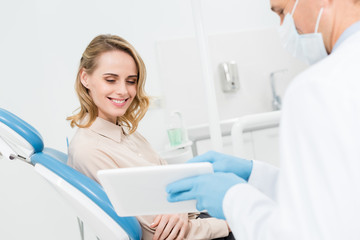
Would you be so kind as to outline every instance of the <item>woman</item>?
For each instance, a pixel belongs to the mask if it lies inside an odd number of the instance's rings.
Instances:
[[[75,86],[81,107],[78,113],[67,118],[71,123],[72,128],[76,125],[78,129],[69,146],[69,165],[93,179],[98,181],[96,174],[98,170],[105,169],[167,164],[154,152],[149,143],[136,131],[139,122],[148,110],[149,100],[144,91],[146,72],[145,66],[141,58],[132,45],[120,37],[112,35],[99,35],[92,40],[82,56],[79,67]],[[197,214],[173,214],[169,215],[147,216],[137,217],[143,229],[143,239],[209,239],[229,236],[229,230],[226,221],[213,218],[200,219]]]

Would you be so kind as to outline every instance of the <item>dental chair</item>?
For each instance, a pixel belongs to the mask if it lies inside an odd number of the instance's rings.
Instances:
[[[78,217],[81,239],[84,239],[84,225],[89,226],[98,239],[111,240],[120,239],[137,240],[141,240],[141,229],[140,225],[135,217],[119,217],[115,212],[106,194],[103,189],[98,183],[70,167],[66,165],[67,159],[67,155],[54,149],[44,147],[43,139],[38,131],[30,125],[15,115],[8,111],[0,108],[0,159],[11,160],[18,160],[23,161],[34,166],[36,172],[46,179],[51,185],[72,208]]]

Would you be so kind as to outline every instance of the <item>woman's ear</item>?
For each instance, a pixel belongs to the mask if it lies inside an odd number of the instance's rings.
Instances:
[[[80,79],[83,86],[88,89],[88,75],[84,69],[82,69],[80,73]]]

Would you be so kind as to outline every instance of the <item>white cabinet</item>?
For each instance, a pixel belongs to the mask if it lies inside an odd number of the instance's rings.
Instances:
[[[265,129],[244,133],[244,153],[245,153],[242,157],[249,159],[253,159],[263,161],[279,167],[279,144],[278,127],[271,128]]]
[[[229,154],[248,159],[260,160],[274,165],[279,166],[280,159],[279,150],[279,133],[280,111],[273,111],[264,113],[248,115],[235,119],[229,120],[222,122],[221,127],[223,135],[223,152]],[[194,139],[200,139],[195,141],[196,153],[201,154],[211,150],[211,144],[206,125],[190,129],[190,135],[194,141]]]

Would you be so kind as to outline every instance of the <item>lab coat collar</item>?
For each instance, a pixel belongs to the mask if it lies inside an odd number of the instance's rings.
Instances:
[[[332,52],[333,52],[348,38],[355,33],[359,31],[360,31],[360,21],[357,22],[353,24],[344,31],[339,38],[333,48]]]
[[[120,143],[123,138],[124,138],[126,133],[122,127],[99,117],[97,117],[93,123],[89,128],[93,131],[116,142]]]

